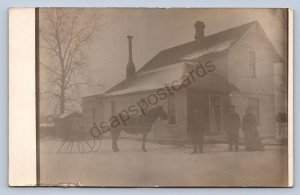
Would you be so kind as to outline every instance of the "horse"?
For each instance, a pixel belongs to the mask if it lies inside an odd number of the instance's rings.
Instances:
[[[121,125],[115,128],[111,128],[112,142],[112,148],[114,152],[116,152],[120,151],[117,143],[118,139],[119,136],[122,130],[130,134],[142,134],[142,150],[143,152],[147,152],[145,144],[146,142],[147,134],[151,131],[152,125],[156,120],[158,118],[163,119],[161,120],[166,120],[168,117],[162,106],[156,106],[148,111],[144,114],[133,117],[133,116],[128,120],[126,125]]]

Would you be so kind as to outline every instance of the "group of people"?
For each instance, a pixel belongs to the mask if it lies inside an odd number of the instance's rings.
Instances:
[[[240,116],[235,112],[235,108],[232,104],[229,108],[229,111],[224,121],[224,128],[227,134],[229,149],[229,151],[239,151],[239,130],[242,129],[244,136],[244,142],[247,151],[263,151],[264,147],[262,143],[257,129],[257,124],[258,126],[257,120],[255,116],[252,112],[250,108],[246,108],[246,112],[241,122]],[[192,144],[193,144],[193,149],[192,154],[200,153],[204,152],[203,148],[204,142],[205,127],[204,126],[205,121],[201,120],[204,118],[201,113],[199,109],[195,108],[191,116],[191,121],[190,125],[191,132],[190,132]]]

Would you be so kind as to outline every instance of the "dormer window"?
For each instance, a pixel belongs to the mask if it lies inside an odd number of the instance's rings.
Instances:
[[[249,72],[249,76],[253,78],[257,77],[256,76],[256,53],[253,51],[249,51],[248,54],[248,58]]]

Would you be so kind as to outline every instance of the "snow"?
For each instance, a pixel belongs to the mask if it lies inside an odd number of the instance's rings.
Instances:
[[[222,42],[211,46],[207,48],[203,49],[200,50],[186,56],[182,57],[183,60],[191,60],[199,58],[202,56],[212,53],[217,53],[225,50],[229,48],[231,48],[230,47],[234,41],[235,40],[229,40]]]
[[[62,119],[74,114],[75,115],[80,115],[80,113],[73,111],[70,111],[60,114],[58,118]]]
[[[166,67],[161,68],[153,71],[144,72],[137,75],[135,80],[131,83],[124,89],[119,90],[115,91],[105,94],[105,96],[126,94],[140,91],[144,91],[158,89],[163,88],[167,85],[165,84],[170,84],[174,81],[179,80],[183,75],[185,68],[184,63],[175,63],[177,64],[172,64]]]
[[[121,151],[117,153],[112,152],[110,139],[103,139],[101,149],[99,152],[83,154],[78,153],[60,154],[54,153],[61,143],[59,140],[41,140],[41,183],[45,185],[57,185],[68,184],[94,186],[202,186],[284,186],[286,183],[287,154],[285,146],[266,146],[266,151],[262,152],[245,152],[243,145],[240,152],[228,152],[228,146],[224,144],[214,144],[205,146],[205,153],[201,154],[191,155],[191,146],[164,145],[147,142],[148,153],[141,152],[141,142],[129,139],[120,139],[118,143]]]

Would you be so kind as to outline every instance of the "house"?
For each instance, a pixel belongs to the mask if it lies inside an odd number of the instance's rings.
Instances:
[[[126,67],[126,79],[109,89],[105,93],[93,96],[83,97],[83,116],[88,127],[94,121],[99,124],[110,120],[112,116],[116,116],[120,113],[130,112],[135,108],[142,112],[160,104],[168,114],[168,120],[156,120],[152,127],[151,136],[155,139],[184,141],[189,138],[189,116],[193,108],[199,108],[205,113],[206,136],[225,136],[223,121],[228,109],[228,105],[235,105],[236,111],[242,118],[247,107],[251,107],[259,123],[258,129],[261,136],[266,137],[274,137],[276,133],[275,126],[275,114],[274,79],[273,64],[283,63],[281,58],[276,51],[259,23],[254,21],[207,36],[204,34],[205,24],[199,20],[195,24],[195,36],[193,41],[170,48],[161,51],[136,72],[132,56],[132,36],[128,36],[129,48],[129,61]]]

